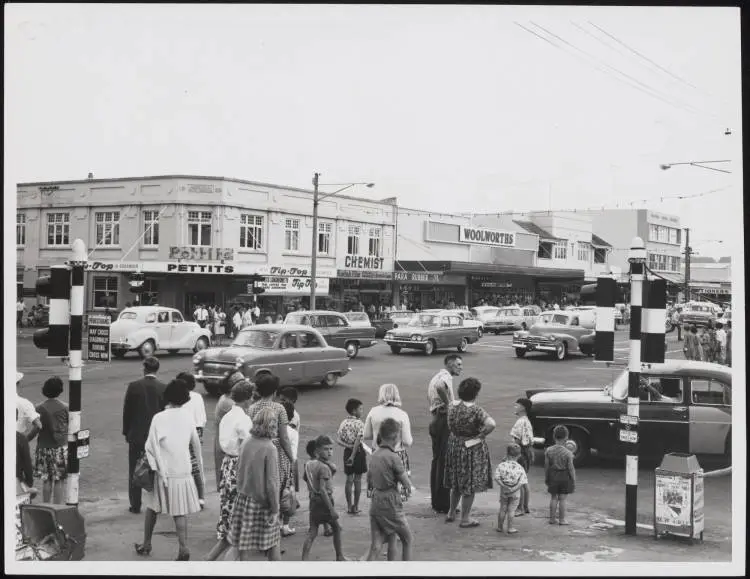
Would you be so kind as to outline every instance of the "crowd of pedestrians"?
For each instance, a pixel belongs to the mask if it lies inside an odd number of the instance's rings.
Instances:
[[[685,359],[717,363],[731,367],[731,338],[732,334],[731,321],[728,320],[726,330],[721,322],[710,322],[706,327],[691,325],[685,330],[683,351]]]

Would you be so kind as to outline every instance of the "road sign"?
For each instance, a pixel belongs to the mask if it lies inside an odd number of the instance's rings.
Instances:
[[[110,331],[111,317],[104,315],[88,315],[88,328],[87,332],[88,336],[87,361],[97,361],[110,362]]]
[[[621,414],[619,420],[621,424],[632,425],[638,425],[639,420],[639,416],[633,416],[625,414]]]
[[[621,442],[634,443],[638,443],[638,435],[637,431],[620,429],[619,432],[619,438]]]
[[[77,433],[77,445],[76,454],[78,459],[85,458],[89,456],[89,452],[90,430],[82,430]]]

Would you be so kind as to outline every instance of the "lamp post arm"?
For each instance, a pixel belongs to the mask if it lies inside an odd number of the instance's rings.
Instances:
[[[712,167],[703,165],[698,163],[688,163],[692,166],[703,168],[719,172],[731,174],[731,171],[729,171]]]
[[[312,240],[311,278],[310,303],[310,310],[313,311],[316,309],[316,286],[317,244],[318,214],[319,198],[318,194],[319,180],[319,173],[315,173],[313,181],[314,187],[313,209]]]

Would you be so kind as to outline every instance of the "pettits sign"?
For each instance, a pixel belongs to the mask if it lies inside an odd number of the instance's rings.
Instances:
[[[460,226],[459,233],[459,241],[463,243],[489,245],[503,247],[511,247],[515,246],[515,233],[482,228]]]

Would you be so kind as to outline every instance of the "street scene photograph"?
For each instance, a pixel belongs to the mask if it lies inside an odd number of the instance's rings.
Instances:
[[[4,260],[5,412],[4,570],[7,574],[202,575],[744,575],[746,555],[746,406],[741,14],[737,7],[280,4],[5,4]]]

